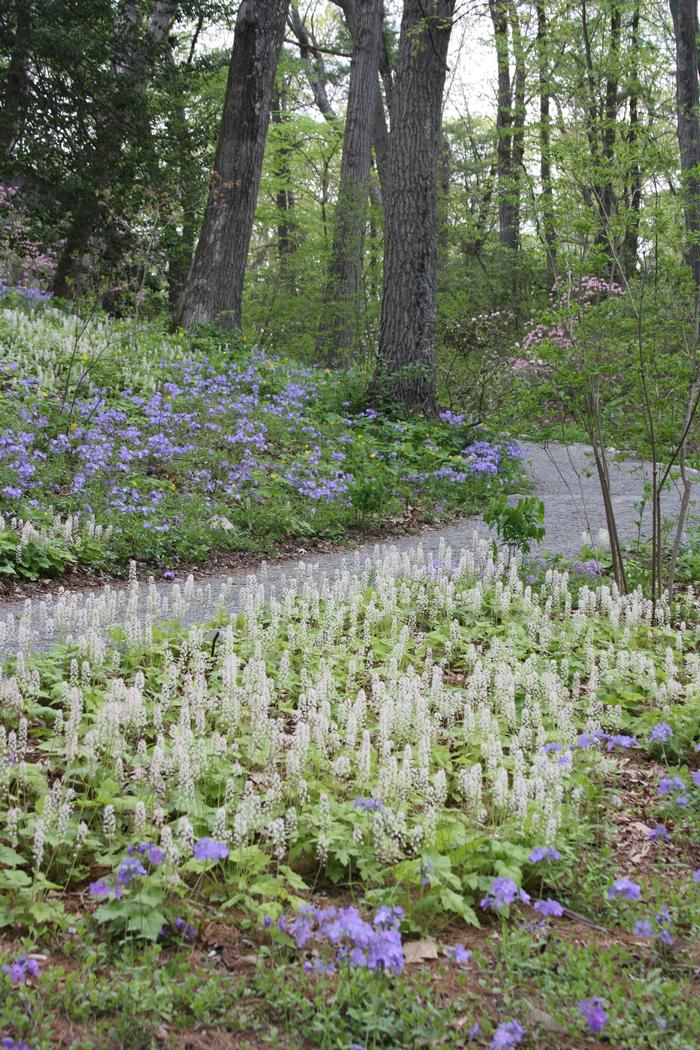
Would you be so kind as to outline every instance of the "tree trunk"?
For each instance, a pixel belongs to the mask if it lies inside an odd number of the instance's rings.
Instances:
[[[385,255],[378,366],[373,386],[377,394],[383,393],[407,411],[434,412],[436,407],[436,366],[435,355],[437,223],[437,170],[441,144],[442,98],[447,67],[446,60],[455,0],[436,0],[429,7],[425,0],[404,0],[398,62],[393,92],[388,185],[385,201]]]
[[[12,155],[19,139],[28,103],[28,84],[27,75],[30,52],[31,20],[29,4],[23,0],[15,0],[15,32],[6,77],[4,105],[0,113],[0,149],[8,158]]]
[[[115,92],[112,112],[107,114],[97,132],[91,164],[81,193],[76,203],[52,283],[52,291],[56,296],[67,297],[71,295],[92,235],[103,219],[102,192],[112,182],[122,146],[127,134],[129,119],[142,109],[156,54],[165,42],[176,15],[179,0],[157,0],[149,17],[144,40],[139,37],[140,8],[136,3],[122,1],[117,9],[112,64],[115,77]]]
[[[611,6],[610,21],[610,44],[601,136],[602,178],[598,192],[598,205],[600,216],[600,226],[596,241],[603,249],[610,262],[611,280],[615,277],[617,266],[615,260],[615,247],[612,242],[613,236],[612,221],[617,208],[612,173],[615,151],[617,124],[621,19],[620,6],[615,2]]]
[[[296,4],[292,4],[290,12],[290,24],[299,45],[300,54],[316,105],[323,116],[329,123],[335,121],[337,116],[328,98],[327,89],[327,78],[322,55],[315,46]]]
[[[540,161],[541,205],[543,238],[546,251],[551,287],[557,278],[557,239],[554,215],[554,201],[551,168],[551,141],[549,51],[548,31],[545,0],[537,0],[537,50],[538,54],[540,123],[539,130]]]
[[[670,0],[670,8],[673,22],[676,50],[676,88],[679,142],[684,189],[684,201],[687,242],[685,254],[686,261],[692,272],[696,286],[700,292],[700,93],[698,74],[698,24],[696,0]]]
[[[446,256],[449,245],[449,199],[451,179],[451,163],[452,159],[449,142],[441,132],[437,177],[438,198],[437,196],[438,220],[438,276],[441,277],[445,270]]]
[[[288,0],[243,0],[238,12],[222,120],[204,221],[186,287],[178,307],[178,322],[185,327],[219,321],[224,328],[235,329],[241,326],[243,283],[260,179],[276,69],[285,30]]]
[[[638,108],[639,86],[639,44],[640,0],[636,0],[632,15],[630,44],[632,56],[632,65],[630,83],[628,145],[631,156],[627,200],[627,210],[622,258],[626,273],[628,277],[636,272],[638,259],[638,247],[642,190],[642,183],[639,153],[639,119]]]
[[[379,0],[356,0],[353,33],[354,42],[337,203],[335,211],[334,232],[324,304],[322,325],[316,349],[331,366],[348,353],[353,354],[359,347],[362,334],[362,282],[364,239],[371,166],[371,149],[374,132],[378,86],[378,66],[381,37],[381,5]]]
[[[298,240],[298,225],[294,216],[296,201],[291,182],[291,173],[289,159],[290,150],[282,138],[275,151],[271,167],[277,183],[275,197],[277,208],[277,243],[280,284],[288,294],[295,289],[295,280],[292,263]],[[274,91],[272,109],[272,120],[278,129],[283,129],[286,113],[286,102],[284,90]]]
[[[503,247],[512,251],[517,249],[518,236],[511,196],[512,104],[508,38],[508,23],[506,0],[489,0],[489,6],[494,32],[497,66],[497,101],[496,132],[499,232],[500,241]]]

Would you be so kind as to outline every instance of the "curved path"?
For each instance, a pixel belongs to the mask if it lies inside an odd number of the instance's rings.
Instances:
[[[154,586],[131,591],[126,585],[60,593],[44,601],[0,604],[0,650],[42,649],[59,638],[80,634],[90,623],[104,626],[146,614],[157,620],[175,614],[186,623],[206,622],[218,607],[238,608],[242,590],[251,579],[248,570],[199,583],[158,582]],[[575,556],[582,544],[582,532],[587,532],[596,540],[605,520],[598,483],[589,450],[584,445],[540,445],[525,442],[526,462],[535,494],[544,501],[546,533],[541,550]],[[329,576],[344,569],[359,569],[370,558],[392,548],[404,552],[421,547],[426,557],[439,557],[447,546],[457,551],[490,534],[480,517],[460,519],[443,528],[429,528],[419,535],[390,539],[377,545],[367,545],[355,551],[314,555],[305,564],[293,560],[272,562],[260,567],[259,581],[269,593],[285,590],[311,568]],[[611,463],[611,482],[620,535],[624,542],[637,537],[639,512],[635,505],[642,498],[644,483],[649,477],[649,465],[629,460]],[[680,486],[671,478],[664,493],[663,516],[674,519],[680,505]],[[696,496],[691,503],[691,525],[700,519],[700,497]],[[651,516],[648,506],[642,518],[642,537],[649,536]],[[692,471],[693,479],[700,480],[700,471]]]

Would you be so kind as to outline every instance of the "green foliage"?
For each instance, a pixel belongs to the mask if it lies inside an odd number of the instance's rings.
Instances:
[[[514,504],[504,495],[493,501],[487,506],[483,516],[485,523],[496,530],[498,537],[505,543],[527,554],[530,550],[533,541],[541,541],[545,535],[544,518],[544,503],[534,496],[522,497]]]

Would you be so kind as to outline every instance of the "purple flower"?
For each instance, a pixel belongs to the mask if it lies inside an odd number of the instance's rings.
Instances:
[[[111,886],[104,877],[89,884],[88,891],[89,895],[98,899],[113,896],[116,901],[122,898],[122,889],[118,886]]]
[[[4,1037],[0,1045],[5,1050],[32,1050],[25,1041],[18,1041],[8,1036],[9,1037]]]
[[[563,749],[561,744],[557,742],[548,742],[544,747],[544,751],[547,753],[560,753]]]
[[[665,777],[660,779],[658,787],[658,791],[661,796],[665,796],[674,792],[675,791],[683,791],[686,785],[683,780],[678,777],[674,776],[672,777]]]
[[[695,786],[700,787],[700,771],[695,771],[691,774],[691,778]]]
[[[651,937],[653,934],[651,923],[649,920],[644,919],[642,920],[637,920],[633,928],[633,931],[636,936],[645,937]]]
[[[524,1031],[520,1024],[514,1020],[500,1024],[497,1028],[490,1044],[491,1050],[503,1050],[520,1044],[524,1035]]]
[[[378,929],[399,929],[401,923],[405,915],[404,909],[400,907],[391,907],[383,906],[379,908],[374,917],[374,926]]]
[[[10,964],[3,964],[0,970],[11,978],[14,983],[25,983],[29,976],[39,979],[40,975],[40,968],[37,961],[33,959],[29,959],[25,956],[19,956],[15,962]]]
[[[119,865],[116,875],[116,882],[117,886],[126,886],[130,885],[134,878],[148,875],[145,868],[136,858],[128,858]]]
[[[609,890],[608,895],[610,900],[614,900],[618,896],[631,901],[635,901],[641,899],[641,890],[638,884],[626,878],[619,878],[614,881]]]
[[[607,750],[611,752],[617,745],[623,749],[628,749],[633,746],[637,746],[638,742],[636,737],[622,734],[618,734],[611,736],[607,744]]]
[[[360,809],[367,811],[382,810],[383,808],[381,801],[372,797],[364,798],[360,796],[356,796],[353,804],[353,808]]]
[[[530,852],[528,859],[530,862],[534,864],[546,859],[557,860],[561,860],[561,855],[556,847],[536,847]]]
[[[269,929],[271,927],[272,923],[272,918],[269,916],[265,916],[263,920],[263,926],[265,929]]]
[[[493,909],[498,910],[513,903],[519,898],[522,903],[529,904],[530,896],[523,890],[519,890],[515,882],[507,877],[498,877],[493,879],[489,893],[481,901],[481,906],[483,910]]]
[[[468,964],[472,957],[472,952],[464,948],[463,944],[459,943],[446,949],[446,955],[455,965],[460,966]]]
[[[687,807],[689,805],[687,796],[683,795],[677,795],[674,800],[676,805],[682,807]]]
[[[693,882],[696,883],[700,883],[700,868],[694,872],[693,877]]]
[[[473,1042],[479,1033],[480,1029],[479,1023],[475,1022],[471,1027],[468,1034],[467,1039],[468,1042]]]
[[[193,850],[195,859],[202,861],[210,860],[215,861],[225,860],[229,854],[228,848],[225,843],[220,843],[215,841],[209,837],[203,837],[196,842]]]
[[[672,739],[674,735],[672,728],[665,722],[660,722],[652,728],[649,739],[653,742],[658,742],[665,743]]]
[[[581,1000],[578,1005],[579,1010],[585,1020],[588,1027],[591,1032],[596,1034],[602,1032],[608,1022],[608,1016],[603,1007],[602,1001],[598,996],[587,1000]]]
[[[666,841],[670,841],[670,835],[667,829],[664,825],[656,825],[650,830],[648,838],[652,841],[656,841],[660,839]]]
[[[533,906],[535,911],[544,916],[549,917],[559,917],[563,915],[564,909],[560,902],[553,899],[549,898],[535,901]]]
[[[176,918],[173,923],[174,930],[182,937],[192,943],[196,938],[197,932],[195,927],[182,918]]]
[[[577,738],[577,744],[579,748],[584,749],[594,746],[611,737],[608,734],[600,728],[598,728],[589,733],[582,733]]]
[[[305,961],[303,965],[303,969],[308,972],[311,972],[323,975],[331,975],[336,972],[335,968],[332,964],[327,962],[320,958],[316,957],[314,959]]]

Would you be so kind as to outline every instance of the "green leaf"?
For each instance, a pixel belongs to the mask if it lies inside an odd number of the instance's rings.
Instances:
[[[282,880],[278,877],[274,876],[270,876],[258,880],[248,887],[248,891],[250,895],[268,898],[276,898],[282,896],[284,892],[284,888]]]
[[[0,845],[0,864],[11,868],[16,867],[24,863],[24,858],[15,850],[8,846]]]
[[[12,889],[16,889],[26,887],[32,885],[32,879],[21,869],[13,869],[0,873],[0,886]]]
[[[167,922],[166,918],[163,913],[156,909],[141,912],[130,919],[127,925],[127,930],[138,934],[145,939],[154,942],[156,941],[163,927]]]
[[[442,906],[446,911],[454,913],[463,918],[468,924],[476,926],[480,925],[478,918],[472,907],[468,904],[462,896],[447,887],[441,887],[439,891],[439,899]]]

